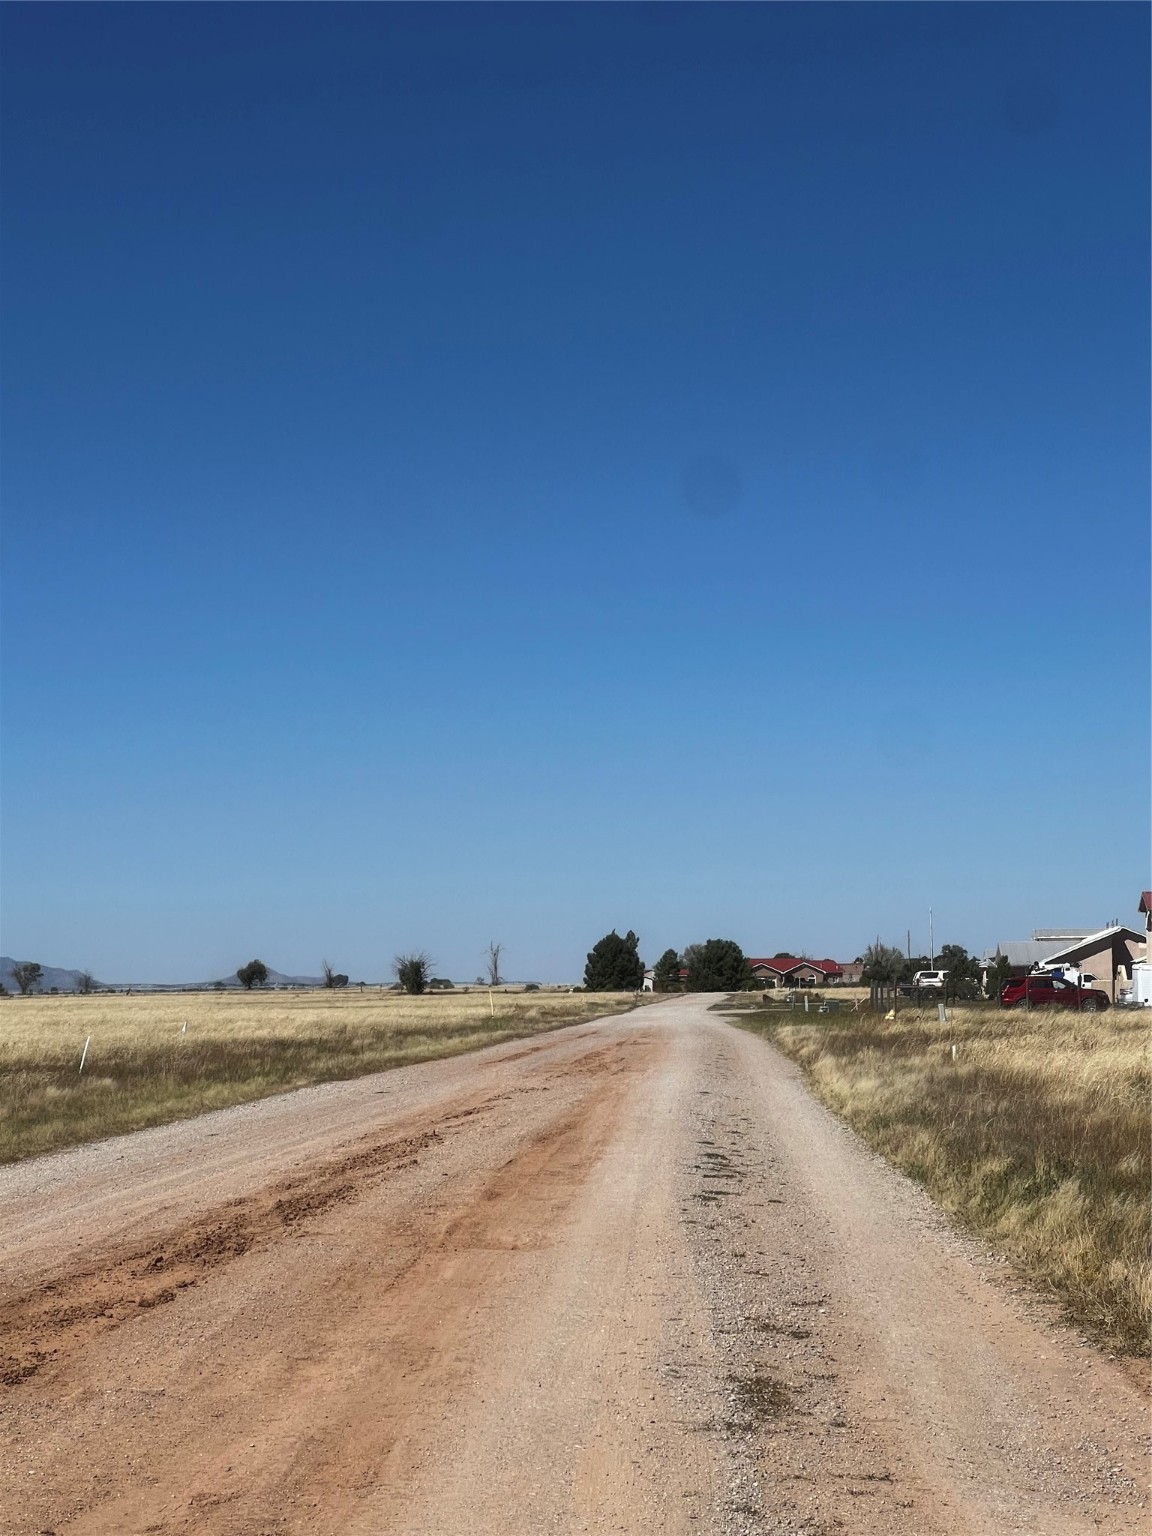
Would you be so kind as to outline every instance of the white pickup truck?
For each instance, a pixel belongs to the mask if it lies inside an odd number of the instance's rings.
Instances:
[[[913,979],[913,988],[923,990],[944,990],[948,974],[947,970],[922,970],[915,973]]]

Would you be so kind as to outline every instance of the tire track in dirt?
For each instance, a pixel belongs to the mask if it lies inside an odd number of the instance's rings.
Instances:
[[[361,1197],[376,1182],[410,1165],[432,1144],[508,1097],[498,1092],[476,1102],[444,1106],[432,1127],[383,1141],[371,1135],[337,1157],[313,1164],[274,1182],[254,1195],[226,1202],[144,1244],[134,1243],[104,1249],[95,1261],[0,1301],[0,1386],[14,1387],[78,1348],[94,1336],[119,1326],[144,1310],[173,1303],[179,1293],[201,1283],[216,1270],[251,1251],[264,1248],[335,1205]],[[619,1068],[618,1045],[592,1048],[567,1068],[572,1075],[595,1077]],[[505,1063],[536,1057],[548,1049],[537,1045],[502,1058]]]
[[[1140,1434],[1147,1415],[1113,1365],[1023,1310],[926,1200],[814,1103],[791,1066],[690,999],[662,1004],[506,1066],[475,1064],[472,1091],[435,1065],[383,1099],[332,1096],[268,1118],[266,1142],[241,1122],[263,1186],[245,1168],[223,1185],[187,1128],[179,1133],[193,1183],[173,1221],[168,1166],[140,1157],[118,1207],[107,1153],[97,1171],[106,1244],[75,1263],[76,1234],[62,1230],[54,1250],[30,1213],[23,1301],[81,1305],[81,1316],[49,1318],[45,1343],[58,1352],[0,1397],[0,1530],[27,1536],[539,1536],[542,1531],[720,1536],[993,1536],[1146,1531]],[[87,1285],[135,1301],[121,1321],[84,1314]],[[317,1102],[338,1110],[325,1148]],[[176,1292],[170,1303],[141,1305],[154,1285]],[[84,1214],[88,1175],[78,1179],[71,1207]],[[141,1212],[152,1208],[155,1231],[141,1239]]]
[[[8,1395],[13,1443],[30,1451],[30,1436],[52,1431],[32,1456],[34,1497],[9,1506],[0,1494],[0,1527],[30,1533],[46,1528],[114,1536],[148,1530],[203,1536],[296,1529],[296,1517],[320,1504],[334,1532],[370,1489],[397,1487],[432,1427],[427,1405],[452,1401],[483,1362],[473,1336],[511,1264],[546,1245],[611,1133],[621,1098],[651,1061],[654,1040],[633,1035],[588,1054],[553,1107],[542,1069],[529,1070],[518,1087],[454,1109],[421,1131],[364,1145],[271,1184],[257,1197],[216,1208],[147,1245],[106,1251],[99,1260],[9,1303],[3,1324],[21,1324],[25,1347],[43,1356]],[[494,1138],[506,1151],[475,1181],[475,1157]],[[338,1254],[327,1285],[308,1262],[324,1250]],[[133,1320],[131,1355],[104,1334]],[[204,1326],[207,1315],[227,1322],[227,1352]],[[282,1314],[253,1297],[281,1294]],[[137,1458],[147,1444],[146,1474]]]
[[[441,1130],[432,1130],[369,1146],[275,1183],[258,1196],[229,1202],[143,1246],[107,1250],[95,1264],[0,1302],[0,1384],[14,1386],[37,1373],[57,1357],[73,1352],[95,1335],[116,1327],[142,1311],[173,1302],[178,1293],[202,1282],[219,1267],[274,1242],[300,1224],[339,1203],[358,1198],[372,1182],[414,1164],[419,1153],[441,1138]]]
[[[156,1233],[196,1219],[205,1209],[259,1193],[272,1182],[371,1139],[415,1132],[440,1122],[453,1111],[513,1087],[522,1092],[525,1070],[549,1081],[556,1068],[615,1035],[611,1021],[605,1019],[551,1030],[529,1043],[518,1040],[354,1079],[320,1084],[0,1168],[0,1216],[5,1240],[0,1246],[0,1296],[55,1279],[60,1270],[86,1268],[92,1253],[115,1239],[145,1245]]]

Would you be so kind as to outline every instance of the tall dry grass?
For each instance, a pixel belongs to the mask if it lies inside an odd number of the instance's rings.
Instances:
[[[805,1025],[745,1014],[739,1022],[770,1036],[781,1050],[802,1064],[817,1095],[893,1163],[924,1184],[941,1207],[984,1236],[1066,1304],[1070,1314],[1099,1340],[1128,1353],[1147,1350],[1152,1319],[1152,1273],[1149,1262],[1152,1174],[1148,1018],[1140,1011],[1113,1010],[1094,1017],[1046,1010],[1028,1014],[957,1005],[944,1025],[927,1012],[911,1011],[891,1022],[869,1015]]]
[[[634,1005],[632,994],[495,993],[490,1007],[488,992],[410,997],[384,991],[348,992],[105,995],[15,998],[0,1001],[0,1161],[9,1161],[305,1086],[441,1057],[621,1011]],[[83,1074],[78,1071],[85,1039],[92,1036]]]

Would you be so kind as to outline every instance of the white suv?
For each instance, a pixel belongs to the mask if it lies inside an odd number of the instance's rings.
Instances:
[[[915,973],[913,980],[913,987],[920,989],[934,989],[941,990],[945,988],[948,972],[943,970],[922,970]]]

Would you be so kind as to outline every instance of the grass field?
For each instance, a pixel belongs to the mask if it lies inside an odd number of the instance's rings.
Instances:
[[[1116,1009],[1096,1016],[1039,1011],[1027,1016],[994,1008],[957,1006],[942,1025],[928,1012],[908,1011],[893,1022],[865,1014],[803,1025],[768,1011],[734,1014],[736,1021],[765,1035],[804,1067],[815,1093],[884,1156],[924,1185],[939,1204],[1062,1300],[1073,1318],[1100,1341],[1125,1352],[1146,1352],[1152,1320],[1149,1193],[1152,1186],[1148,1016]]]
[[[317,1083],[451,1055],[632,1007],[633,994],[495,993],[491,1010],[487,992],[409,997],[389,992],[337,992],[36,997],[0,1001],[0,1161],[9,1161]],[[82,1048],[92,1035],[83,1075],[79,1071]]]

